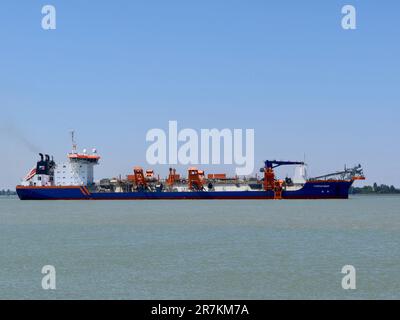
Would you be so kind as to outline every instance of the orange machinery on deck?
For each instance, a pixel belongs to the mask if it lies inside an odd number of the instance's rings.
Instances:
[[[266,191],[273,191],[274,193],[274,199],[282,199],[283,181],[281,180],[275,180],[275,174],[273,168],[264,168],[264,179],[263,184],[265,192]]]
[[[200,170],[197,169],[197,168],[191,167],[193,168],[189,168],[188,173],[188,179],[189,189],[192,190],[203,190],[204,186],[204,171]]]
[[[169,186],[173,186],[175,183],[176,182],[180,180],[180,175],[178,174],[176,174],[176,169],[172,168],[169,168],[169,175],[166,181],[166,184]]]
[[[146,177],[145,177],[143,169],[140,167],[134,167],[134,174],[129,176],[128,177],[129,180],[133,181],[138,188],[146,188],[147,186],[147,184]]]
[[[274,190],[275,184],[275,174],[273,168],[264,168],[264,179],[263,183],[264,189],[265,191],[269,191]]]
[[[220,180],[224,180],[227,179],[227,175],[225,174],[208,174],[208,179]]]
[[[266,166],[262,169],[264,173],[264,177],[263,186],[265,191],[273,191],[274,195],[274,199],[278,199],[278,200],[282,199],[283,183],[285,183],[281,180],[275,180],[274,165],[277,167],[281,165],[304,165],[304,163],[300,162],[277,161],[266,161]]]

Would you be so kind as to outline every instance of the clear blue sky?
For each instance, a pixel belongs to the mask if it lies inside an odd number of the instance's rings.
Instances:
[[[311,173],[315,175],[342,168],[344,164],[363,163],[369,184],[375,182],[400,185],[399,121],[400,117],[400,3],[396,1],[363,0],[327,1],[241,1],[237,0],[167,1],[41,1],[3,0],[0,5],[0,129],[1,165],[0,188],[14,187],[38,159],[33,150],[39,149],[55,155],[56,160],[63,160],[70,147],[68,131],[75,128],[80,148],[96,146],[103,157],[102,164],[96,171],[96,178],[128,173],[135,164],[145,166],[146,132],[152,128],[167,128],[168,120],[178,120],[180,128],[254,128],[256,137],[256,168],[267,158],[301,160],[305,152]],[[41,7],[50,3],[57,8],[57,31],[44,31],[41,27]],[[357,31],[346,31],[341,28],[341,7],[350,3],[357,8]],[[217,170],[233,172],[232,167]],[[159,168],[165,174],[167,168]]]

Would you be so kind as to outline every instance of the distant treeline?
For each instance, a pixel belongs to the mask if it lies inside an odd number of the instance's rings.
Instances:
[[[4,190],[0,190],[0,196],[7,196],[16,195],[16,192],[8,189],[6,190],[2,189]]]
[[[355,194],[400,194],[400,189],[395,188],[393,185],[389,186],[384,184],[379,185],[376,183],[374,183],[373,186],[355,187],[350,188],[350,193]]]

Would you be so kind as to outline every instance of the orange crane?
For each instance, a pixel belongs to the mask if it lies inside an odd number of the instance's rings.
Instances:
[[[269,160],[265,161],[265,165],[266,166],[259,171],[264,172],[264,177],[263,186],[265,191],[273,191],[274,193],[274,198],[277,199],[282,199],[283,181],[281,180],[276,180],[275,177],[274,168],[284,165],[303,165],[306,163],[302,162],[285,161],[284,161]]]
[[[200,191],[204,189],[204,171],[200,170],[197,169],[197,168],[191,167],[193,168],[189,168],[188,173],[188,179],[189,189],[195,191]]]
[[[174,183],[180,179],[180,175],[178,174],[176,174],[176,169],[172,168],[169,168],[169,175],[166,181],[166,184],[171,187],[172,185],[173,187]]]
[[[134,167],[134,175],[133,179],[138,189],[142,189],[143,190],[147,188],[147,184],[145,176],[142,168],[140,167]]]

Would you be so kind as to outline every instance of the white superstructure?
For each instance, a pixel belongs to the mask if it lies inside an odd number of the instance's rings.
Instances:
[[[64,163],[56,163],[47,155],[40,154],[41,159],[37,162],[37,166],[31,170],[23,180],[21,185],[26,186],[90,186],[94,184],[94,166],[98,164],[100,159],[96,149],[93,149],[91,154],[87,154],[86,149],[81,153],[77,153],[77,148],[74,139],[74,132],[71,132],[72,142],[72,152],[67,155],[68,162]]]
[[[57,186],[91,186],[94,182],[94,165],[97,165],[100,158],[95,152],[91,155],[74,153],[68,154],[68,162],[61,164],[57,164],[54,171],[54,184]]]

